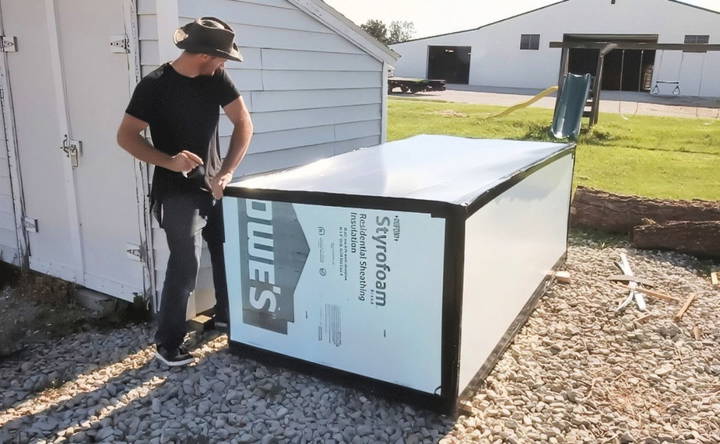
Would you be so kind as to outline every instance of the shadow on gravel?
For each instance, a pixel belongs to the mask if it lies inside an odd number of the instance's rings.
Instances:
[[[417,409],[357,390],[277,367],[267,367],[255,361],[229,354],[226,336],[210,333],[198,337],[196,350],[199,360],[194,366],[170,370],[153,360],[149,342],[139,345],[133,369],[96,369],[89,380],[93,390],[70,397],[48,391],[21,401],[20,406],[29,409],[27,415],[2,423],[7,411],[0,411],[0,442],[25,442],[33,440],[63,438],[70,442],[148,441],[156,437],[161,442],[203,443],[225,441],[274,443],[285,442],[380,442],[405,443],[436,442],[453,429],[456,420],[431,412]],[[33,407],[34,402],[50,399],[47,408]]]
[[[32,392],[0,411],[0,442],[25,442],[43,437],[55,439],[64,436],[79,435],[79,443],[95,439],[99,441],[111,439],[111,435],[97,438],[92,430],[113,422],[113,417],[123,412],[125,403],[129,406],[144,399],[170,381],[183,381],[185,369],[169,369],[157,363],[154,359],[150,335],[146,335],[146,340],[131,347],[120,349],[112,355],[115,359],[102,365],[85,366],[86,372],[78,372],[62,383],[50,385]],[[216,334],[202,337],[192,342],[195,347],[217,338]],[[24,416],[4,422],[11,410],[27,412]],[[74,396],[62,395],[63,390],[81,391]],[[83,392],[83,387],[90,385],[94,389]],[[133,368],[127,370],[122,369],[129,366]]]
[[[107,325],[105,329],[88,331],[72,334],[63,338],[35,343],[8,358],[0,361],[0,409],[13,408],[31,399],[46,390],[58,388],[82,375],[122,361],[148,345],[139,339],[131,343],[119,341],[108,330]],[[143,328],[141,324],[128,326],[139,329]]]

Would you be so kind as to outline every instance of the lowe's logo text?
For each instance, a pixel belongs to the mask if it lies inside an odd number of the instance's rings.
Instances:
[[[249,295],[249,304],[257,310],[264,310],[274,314],[278,307],[278,299],[281,295],[281,288],[275,285],[275,264],[272,216],[272,205],[268,202],[247,200],[247,209],[248,221],[247,225],[248,239],[248,263],[250,280]]]
[[[238,207],[241,239],[247,239],[247,248],[241,252],[241,272],[243,276],[242,301],[244,323],[283,334],[287,334],[288,324],[294,322],[294,293],[309,253],[309,248],[304,234],[291,203],[273,202],[248,199]]]

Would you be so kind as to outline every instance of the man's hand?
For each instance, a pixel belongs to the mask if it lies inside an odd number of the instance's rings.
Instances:
[[[201,158],[195,154],[187,150],[183,150],[174,156],[172,156],[165,167],[176,172],[186,173],[203,164],[203,162]]]
[[[215,176],[211,180],[211,190],[213,197],[217,200],[221,199],[226,185],[232,181],[233,175],[232,173],[223,173],[221,172]]]

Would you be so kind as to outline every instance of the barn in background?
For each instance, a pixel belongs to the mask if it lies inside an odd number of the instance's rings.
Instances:
[[[472,29],[412,40],[390,46],[402,56],[396,67],[395,75],[407,77],[440,78],[452,83],[480,86],[542,89],[557,83],[562,50],[548,48],[551,41],[606,40],[624,42],[679,43],[720,43],[720,13],[674,0],[563,0],[522,14]],[[720,52],[705,52],[614,50],[605,59],[602,88],[607,90],[650,91],[656,86],[655,93],[670,96],[678,85],[680,96],[720,97]],[[598,50],[572,49],[570,55],[570,72],[596,74]]]

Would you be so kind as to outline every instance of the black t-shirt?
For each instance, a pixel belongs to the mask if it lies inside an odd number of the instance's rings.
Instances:
[[[154,170],[151,197],[152,202],[158,202],[171,193],[196,192],[200,190],[209,191],[209,178],[216,174],[221,166],[217,136],[217,128],[220,109],[240,96],[226,70],[219,70],[211,76],[186,77],[176,72],[170,64],[166,63],[143,78],[137,85],[127,108],[126,113],[148,123],[153,143],[157,149],[172,156],[183,150],[191,151],[203,159],[205,165],[189,173],[187,177],[180,173],[156,166]]]

